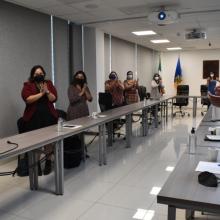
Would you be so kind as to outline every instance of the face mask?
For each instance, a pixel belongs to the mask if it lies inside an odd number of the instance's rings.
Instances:
[[[129,74],[131,75],[127,75],[127,79],[130,80],[134,79],[133,78],[133,75]]]
[[[155,80],[159,80],[159,76],[158,78],[156,75]]]
[[[75,78],[76,84],[80,85],[82,87],[84,85],[85,81],[84,79],[80,79],[76,78],[76,80]]]
[[[44,79],[45,81],[44,75],[38,75],[34,76],[34,81],[38,83],[44,82]]]
[[[209,75],[213,78],[214,76],[214,74]]]
[[[115,74],[110,74],[109,79],[114,80],[117,78]]]

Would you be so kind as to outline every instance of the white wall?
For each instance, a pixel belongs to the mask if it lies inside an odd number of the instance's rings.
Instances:
[[[166,52],[161,54],[162,72],[161,74],[165,85],[166,93],[167,94],[176,94],[176,90],[174,86],[174,76],[178,57],[180,54],[180,58],[182,70],[183,80],[182,84],[188,84],[190,88],[190,95],[200,95],[200,86],[201,84],[205,84],[206,82],[207,81],[202,78],[203,72],[203,60],[220,60],[220,50],[200,50],[196,51],[185,51],[178,53],[180,52]]]
[[[138,46],[137,53],[137,76],[139,80],[139,85],[142,85],[147,87],[147,92],[150,92],[151,88],[150,83],[151,85],[152,76],[154,72],[154,52],[150,49],[140,46]]]

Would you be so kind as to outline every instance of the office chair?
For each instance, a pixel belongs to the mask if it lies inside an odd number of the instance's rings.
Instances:
[[[145,86],[139,86],[138,88],[138,92],[140,100],[141,101],[143,101],[145,99],[149,99],[150,97],[150,93],[147,93],[147,90]]]
[[[201,85],[200,88],[200,92],[201,96],[207,96],[208,94],[208,86],[206,85]],[[208,109],[210,105],[210,101],[208,97],[202,97],[201,99],[201,103],[202,107],[205,106],[207,106],[207,109]],[[201,115],[203,116],[205,112],[206,114],[207,110],[204,111],[201,111]]]
[[[106,93],[100,92],[99,91],[99,96],[98,100],[101,112],[103,112],[114,108],[112,104],[112,95],[110,93],[104,92]],[[118,138],[119,137],[122,135],[124,136],[125,135],[119,132],[116,132],[125,124],[125,120],[121,119],[117,119],[113,121],[113,140],[114,142],[114,137],[116,134]],[[107,130],[109,127],[109,123],[105,124],[107,125]]]
[[[187,112],[182,110],[183,105],[184,106],[188,106],[189,102],[189,98],[188,97],[184,98],[180,97],[179,99],[178,97],[174,100],[176,101],[172,104],[175,106],[178,106],[179,107],[179,111],[174,112],[173,115],[174,116],[176,116],[177,112],[178,113],[183,117],[184,117],[186,113],[189,117],[191,115]],[[177,88],[177,96],[189,96],[189,85],[178,85]]]

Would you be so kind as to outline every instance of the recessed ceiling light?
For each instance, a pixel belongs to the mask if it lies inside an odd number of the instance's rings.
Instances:
[[[153,30],[149,30],[147,31],[139,31],[131,32],[134,34],[138,36],[143,36],[152,35],[156,35],[156,32],[152,31]]]
[[[137,209],[137,212],[134,214],[133,219],[143,220],[145,215],[147,214],[148,210],[142,209]]]
[[[167,166],[166,169],[166,171],[171,172],[175,169],[174,168],[173,166]]]
[[[163,43],[169,43],[170,41],[166,39],[160,39],[156,40],[151,40],[151,42],[156,44]]]
[[[153,187],[150,193],[152,195],[158,195],[159,191],[160,193],[161,187]]]
[[[153,210],[149,210],[146,215],[145,215],[143,220],[152,220],[155,214],[155,211]]]
[[[182,48],[180,47],[170,47],[172,48],[168,48],[166,49],[171,51],[174,50],[182,50]]]

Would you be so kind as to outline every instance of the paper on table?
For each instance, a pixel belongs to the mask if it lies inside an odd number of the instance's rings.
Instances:
[[[220,163],[212,162],[210,162],[200,161],[197,166],[195,171],[203,172],[206,171],[217,174],[220,174]]]
[[[83,126],[79,125],[75,125],[67,123],[65,123],[64,125],[63,123],[63,128],[74,129],[81,127]]]

